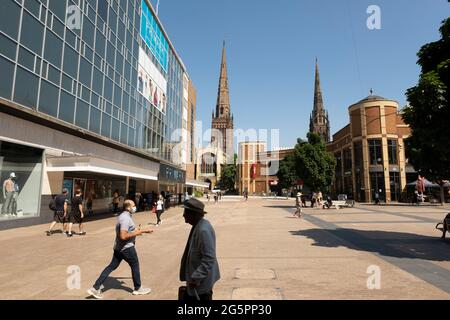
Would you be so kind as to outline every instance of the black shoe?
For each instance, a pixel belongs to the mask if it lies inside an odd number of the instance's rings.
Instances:
[[[83,231],[83,232],[78,233],[78,235],[82,236],[86,235],[86,232]]]
[[[45,232],[47,236],[51,236],[52,235],[51,231],[47,231]]]
[[[67,237],[72,237],[74,235],[71,233],[67,233]]]

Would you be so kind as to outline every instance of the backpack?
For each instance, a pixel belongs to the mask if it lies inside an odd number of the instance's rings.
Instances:
[[[57,211],[56,210],[55,198],[52,198],[49,203],[49,209],[53,211]]]

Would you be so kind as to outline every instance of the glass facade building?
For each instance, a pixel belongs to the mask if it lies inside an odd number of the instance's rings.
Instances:
[[[63,186],[73,188],[83,186],[86,194],[95,194],[100,207],[107,207],[110,195],[109,189],[117,187],[121,193],[161,191],[158,181],[160,163],[184,177],[185,163],[173,160],[173,151],[177,145],[184,143],[180,130],[184,127],[183,110],[187,98],[185,80],[189,79],[184,65],[175,50],[148,0],[1,0],[0,5],[0,77],[0,172],[3,182],[8,180],[11,173],[18,173],[17,186],[37,186],[26,197],[35,209],[22,211],[26,215],[39,217],[47,206],[48,197],[57,194]],[[164,178],[165,191],[180,193],[183,180]],[[19,155],[14,160],[11,151],[11,144],[22,150],[32,150],[30,159]],[[104,165],[99,172],[92,170],[94,163]],[[0,201],[0,207],[6,207],[6,192]],[[20,208],[21,194],[19,190],[16,198]]]
[[[158,27],[159,37],[163,37],[167,54],[167,65],[163,66],[164,54],[156,56],[142,36],[141,23],[142,10],[151,14],[146,1],[110,0],[3,0],[0,5],[0,73],[2,77],[0,84],[0,96],[4,98],[104,137],[149,153],[158,158],[171,161],[170,148],[165,147],[165,143],[171,143],[171,132],[181,127],[183,66],[171,48]],[[138,92],[138,76],[139,54],[142,49],[167,82],[167,110],[159,110],[155,104]]]

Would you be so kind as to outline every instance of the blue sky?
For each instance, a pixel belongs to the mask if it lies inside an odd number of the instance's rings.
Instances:
[[[348,123],[348,106],[367,96],[371,87],[376,94],[398,101],[401,106],[406,105],[405,90],[417,83],[419,72],[416,54],[422,45],[438,39],[440,22],[450,15],[450,4],[445,0],[343,0],[339,1],[325,0],[160,0],[159,16],[175,47],[182,58],[197,89],[197,119],[204,121],[204,126],[209,127],[216,100],[222,40],[227,42],[228,69],[231,94],[231,107],[234,114],[236,128],[280,129],[280,146],[292,147],[298,137],[305,137],[308,130],[309,116],[313,105],[314,71],[315,58],[318,58],[325,106],[329,112],[332,135]],[[369,15],[366,11],[369,5],[378,5],[381,9],[381,30],[369,30],[365,24]]]

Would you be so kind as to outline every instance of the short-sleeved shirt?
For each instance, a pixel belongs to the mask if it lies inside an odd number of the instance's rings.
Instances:
[[[74,197],[73,197],[71,202],[72,212],[74,214],[80,215],[81,213],[79,209],[79,204],[80,206],[83,202],[83,200],[81,196],[76,196]]]
[[[162,210],[163,208],[163,201],[162,200],[158,200],[157,205],[157,210]]]
[[[130,213],[126,211],[124,211],[124,212],[120,214],[117,220],[116,229],[116,238],[114,246],[114,250],[117,251],[122,251],[129,248],[134,246],[135,244],[135,237],[132,238],[124,241],[120,239],[120,231],[126,231],[130,233],[134,232],[136,227],[134,221],[133,221]]]
[[[54,201],[55,205],[55,211],[60,212],[64,212],[64,206],[67,202],[68,205],[68,200],[66,195],[61,194],[56,196]]]

